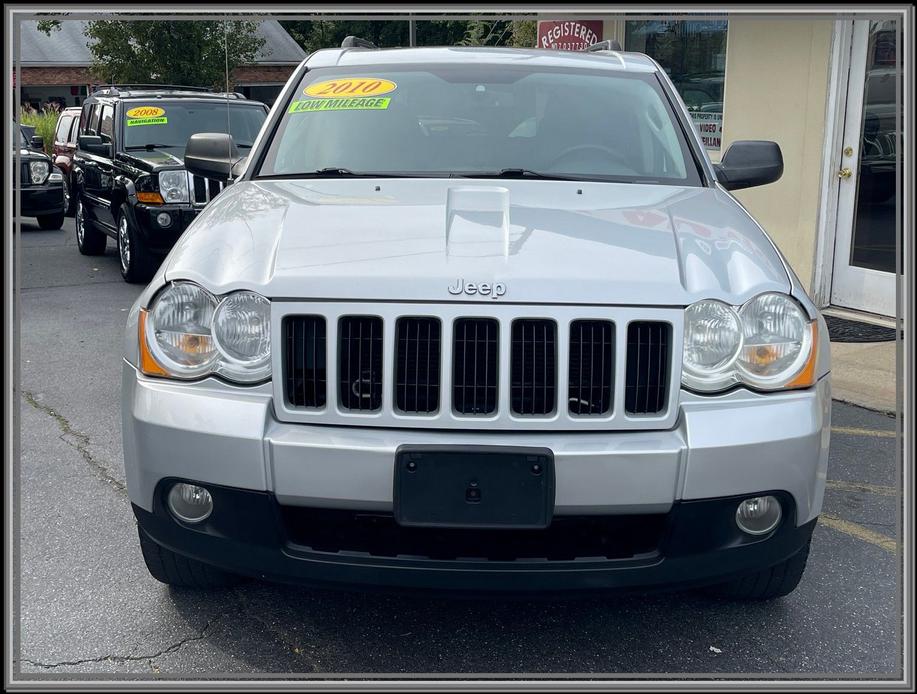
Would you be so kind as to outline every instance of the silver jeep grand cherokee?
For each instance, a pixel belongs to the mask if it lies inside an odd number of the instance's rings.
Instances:
[[[123,369],[123,443],[128,486],[145,561],[154,578],[174,585],[211,587],[249,576],[314,584],[509,592],[703,585],[739,598],[771,598],[792,592],[802,575],[825,487],[830,411],[829,346],[824,322],[772,241],[728,191],[777,181],[784,169],[778,145],[767,141],[734,142],[718,165],[711,163],[669,78],[650,57],[602,48],[583,53],[491,48],[381,49],[350,40],[351,47],[316,51],[292,75],[244,162],[227,135],[199,133],[187,143],[187,168],[208,177],[234,180],[193,222],[129,313]]]

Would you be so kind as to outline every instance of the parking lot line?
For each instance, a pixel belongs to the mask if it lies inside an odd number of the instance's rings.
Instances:
[[[895,431],[870,429],[854,427],[832,427],[831,429],[832,433],[859,436],[867,436],[883,438],[893,438],[897,435]]]
[[[895,553],[897,549],[897,544],[895,540],[857,524],[840,518],[831,514],[822,513],[819,518],[820,523],[829,527],[856,538],[875,545],[891,553]]]
[[[888,486],[871,484],[859,482],[848,482],[836,480],[828,480],[826,484],[827,488],[841,491],[845,491],[871,493],[883,496],[897,496],[899,492],[897,488]]]

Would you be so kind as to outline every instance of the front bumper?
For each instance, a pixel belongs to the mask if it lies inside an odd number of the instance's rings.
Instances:
[[[270,383],[252,388],[235,387],[212,378],[192,385],[146,378],[125,361],[123,372],[123,438],[128,490],[143,532],[169,548],[237,572],[291,580],[484,589],[519,589],[518,572],[526,573],[525,586],[535,590],[709,582],[775,564],[797,552],[806,542],[823,503],[830,424],[830,381],[826,376],[812,389],[763,396],[740,389],[714,398],[681,393],[677,426],[671,430],[619,432],[481,432],[347,427],[284,423],[274,417]],[[410,444],[532,446],[552,449],[555,461],[555,519],[593,518],[665,525],[655,542],[637,548],[632,555],[599,560],[524,562],[470,561],[375,556],[345,548],[316,553],[303,538],[291,539],[288,512],[371,514],[386,520],[393,508],[393,469],[395,448]],[[226,495],[242,523],[212,526],[212,532],[180,526],[161,506],[162,484],[175,478],[197,482]],[[784,498],[784,519],[777,532],[749,545],[734,530],[735,499],[773,492]]]
[[[133,206],[133,212],[136,224],[148,248],[154,253],[163,255],[168,253],[183,233],[203,208],[197,208],[186,205],[149,205],[138,203]],[[169,213],[172,222],[167,226],[162,226],[157,222],[157,218],[160,213]]]
[[[38,186],[28,186],[20,189],[20,202],[19,215],[26,217],[34,217],[58,214],[64,212],[64,205],[63,182]]]

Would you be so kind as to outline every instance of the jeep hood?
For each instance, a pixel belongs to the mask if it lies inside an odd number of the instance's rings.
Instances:
[[[718,189],[656,185],[528,180],[415,179],[309,179],[303,180],[243,181],[230,186],[198,216],[166,260],[165,278],[195,280],[217,294],[246,287],[275,299],[317,299],[451,302],[455,301],[651,305],[682,306],[702,298],[718,298],[736,304],[762,291],[790,291],[790,282],[783,261],[771,242],[732,197]],[[504,295],[448,291],[460,282],[504,286]]]

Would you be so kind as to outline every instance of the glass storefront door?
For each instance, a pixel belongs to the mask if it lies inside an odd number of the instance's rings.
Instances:
[[[853,23],[852,48],[842,150],[840,158],[837,227],[832,285],[832,304],[890,316],[895,314],[896,247],[899,236],[896,216],[900,191],[897,154],[900,150],[899,129],[901,110],[900,93],[901,79],[897,58],[897,27],[895,21],[858,20]]]

